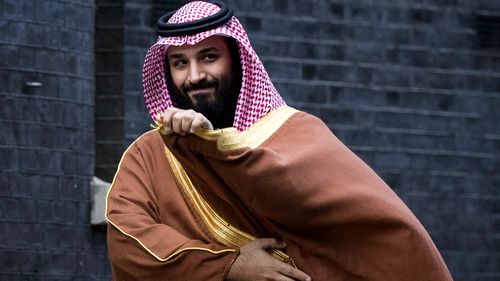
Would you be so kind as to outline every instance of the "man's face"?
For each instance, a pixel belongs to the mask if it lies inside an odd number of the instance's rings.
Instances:
[[[174,87],[169,87],[170,94],[175,106],[185,109],[191,108],[205,115],[216,127],[231,126],[241,82],[239,79],[235,79],[235,71],[230,51],[227,42],[227,38],[219,36],[212,36],[195,45],[175,46],[170,46],[167,51],[166,58],[166,63],[168,63],[170,79]]]

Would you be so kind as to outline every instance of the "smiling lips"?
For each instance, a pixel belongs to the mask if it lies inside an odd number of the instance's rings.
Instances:
[[[200,89],[192,90],[187,91],[187,95],[193,98],[197,98],[197,97],[205,95],[209,95],[215,91],[215,88],[213,87],[209,87],[211,88],[204,88]]]

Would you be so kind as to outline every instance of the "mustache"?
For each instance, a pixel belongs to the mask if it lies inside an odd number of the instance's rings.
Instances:
[[[219,86],[219,82],[216,80],[210,80],[204,79],[206,80],[201,80],[199,83],[195,84],[188,84],[182,87],[183,92],[186,93],[189,91],[204,89],[209,88],[216,88],[216,90]]]

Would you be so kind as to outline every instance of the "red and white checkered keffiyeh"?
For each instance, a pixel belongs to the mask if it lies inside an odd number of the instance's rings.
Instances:
[[[160,114],[173,105],[167,89],[164,67],[166,50],[170,46],[193,45],[213,35],[219,35],[233,37],[238,43],[239,51],[242,69],[242,85],[238,99],[233,127],[240,131],[245,130],[269,112],[285,104],[282,98],[276,90],[256,53],[251,46],[246,33],[239,21],[233,16],[227,23],[219,27],[190,36],[168,37],[159,37],[157,41],[149,50],[146,55],[143,71],[143,82],[145,102],[150,115],[156,121]],[[194,21],[217,13],[221,9],[213,4],[201,1],[194,1],[183,6],[169,19],[168,23],[180,23]]]

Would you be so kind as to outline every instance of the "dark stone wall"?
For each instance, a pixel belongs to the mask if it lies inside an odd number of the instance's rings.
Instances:
[[[0,5],[0,242],[0,280],[109,280],[109,269],[105,247],[105,234],[91,228],[89,224],[90,206],[89,183],[94,172],[94,83],[94,1],[46,0],[1,0]]]
[[[237,7],[239,18],[246,28],[252,43],[278,88],[290,105],[320,116],[338,136],[386,180],[417,215],[428,230],[444,256],[456,280],[495,280],[500,278],[499,235],[498,221],[499,207],[499,159],[500,137],[499,116],[495,109],[499,105],[500,75],[500,54],[498,50],[480,48],[477,16],[500,16],[499,1],[432,1],[428,0],[400,1],[325,1],[297,0],[229,1]],[[128,73],[125,92],[126,144],[147,129],[149,121],[141,96],[141,72],[143,56],[153,40],[151,24],[159,14],[158,9],[169,10],[175,1],[127,1],[125,15],[134,15],[127,19],[125,68]]]
[[[125,16],[124,25],[124,75],[125,79],[124,88],[125,120],[125,145],[128,146],[137,136],[150,129],[149,124],[153,122],[145,107],[143,95],[142,78],[142,68],[145,55],[150,46],[157,40],[152,29],[152,14],[156,10],[155,1],[133,0],[126,0],[124,11]],[[176,1],[161,1],[167,3],[173,3],[171,9],[177,7]]]
[[[290,105],[321,117],[340,139],[368,163],[389,183],[420,219],[433,238],[457,281],[491,281],[500,279],[500,117],[497,109],[500,105],[500,48],[484,43],[481,19],[490,19],[490,34],[500,34],[494,23],[500,16],[500,1],[482,0],[328,0],[265,0],[259,1],[231,0],[238,10],[237,16],[246,28],[252,43],[278,89]],[[139,135],[149,129],[150,120],[142,100],[141,72],[144,55],[155,38],[152,25],[158,16],[185,0],[98,0],[94,1],[46,0],[0,0],[0,7],[0,229],[0,269],[0,280],[85,280],[110,279],[103,231],[89,228],[89,180],[94,173],[107,181],[111,180],[122,152]],[[42,87],[26,87],[25,82],[43,82]]]
[[[106,181],[111,182],[119,161],[123,152],[124,120],[124,97],[123,93],[124,76],[123,72],[124,58],[123,46],[124,36],[124,30],[123,23],[124,19],[123,8],[123,1],[119,0],[96,0],[95,27],[95,54],[96,58],[95,69],[95,116],[96,144],[95,175],[100,178]]]
[[[289,104],[321,117],[339,138],[358,154],[386,180],[416,214],[430,233],[444,257],[456,281],[500,280],[500,231],[499,224],[500,202],[500,117],[498,110],[500,103],[500,49],[485,49],[480,47],[478,16],[500,17],[500,1],[416,1],[345,1],[275,0],[271,1],[234,1],[240,10],[239,17],[248,30],[252,43],[278,88]],[[500,34],[499,26],[490,33]]]
[[[149,125],[152,121],[145,108],[142,90],[142,67],[144,58],[148,49],[156,40],[153,28],[155,19],[162,13],[158,11],[168,11],[187,1],[145,0],[96,0],[96,146],[96,175],[102,179],[111,182],[115,172],[122,153],[135,138],[150,129]]]

